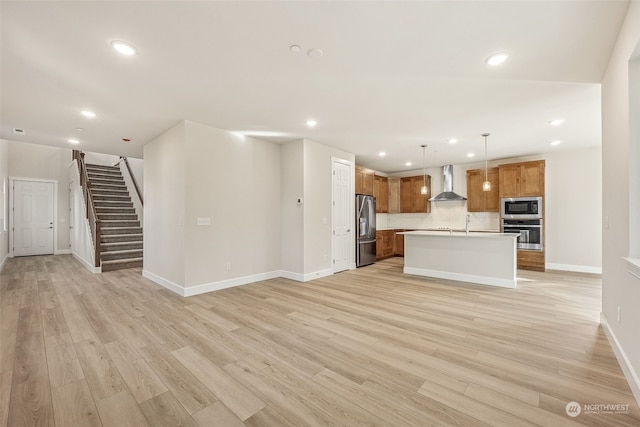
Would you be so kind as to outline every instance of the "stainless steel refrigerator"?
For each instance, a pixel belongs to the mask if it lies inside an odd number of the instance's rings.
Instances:
[[[374,263],[376,259],[376,227],[375,204],[375,197],[368,195],[356,194],[356,266],[359,267]]]

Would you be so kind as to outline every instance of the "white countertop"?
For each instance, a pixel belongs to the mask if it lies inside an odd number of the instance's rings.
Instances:
[[[483,231],[470,231],[468,234],[464,231],[453,231],[451,232],[446,230],[438,231],[415,230],[415,231],[398,232],[398,234],[418,236],[443,236],[450,237],[478,237],[489,238],[506,237],[514,239],[518,238],[518,234],[512,233],[487,232]]]

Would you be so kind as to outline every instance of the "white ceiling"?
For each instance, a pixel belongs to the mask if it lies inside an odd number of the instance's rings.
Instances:
[[[190,120],[276,142],[306,138],[356,154],[358,162],[384,172],[405,170],[405,161],[422,162],[421,144],[427,144],[428,166],[483,160],[483,132],[489,132],[489,159],[494,159],[600,145],[600,83],[629,1],[374,1],[342,2],[327,1],[143,2],[1,2],[1,138],[69,148],[68,138],[79,138],[81,150],[142,157],[143,145],[183,119]],[[115,39],[128,41],[139,49],[135,57],[120,57],[109,45]],[[500,67],[489,67],[483,60],[496,51],[507,51],[511,58]],[[324,57],[311,60],[306,52],[313,47],[323,49]],[[87,120],[78,113],[89,108],[99,115]],[[561,116],[566,122],[557,128],[547,121]],[[309,117],[319,121],[314,129],[304,125]],[[26,136],[13,135],[12,128],[26,129]],[[297,43],[303,51],[295,54],[288,48]],[[555,138],[564,142],[555,148],[547,143]],[[455,146],[445,142],[453,136],[460,140]],[[382,149],[389,154],[382,159],[376,154]],[[473,160],[466,157],[467,152],[477,153]]]

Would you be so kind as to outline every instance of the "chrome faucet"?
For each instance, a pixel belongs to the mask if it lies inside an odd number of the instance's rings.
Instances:
[[[468,236],[469,233],[469,227],[471,220],[471,219],[469,212],[466,216],[466,222],[465,231]]]

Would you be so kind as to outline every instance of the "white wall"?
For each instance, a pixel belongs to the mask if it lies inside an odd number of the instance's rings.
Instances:
[[[8,141],[9,173],[10,177],[52,180],[58,181],[57,216],[57,222],[55,232],[57,238],[54,244],[56,253],[69,253],[70,243],[69,226],[68,222],[69,216],[69,175],[68,168],[72,161],[72,149],[67,149],[13,141]]]
[[[629,87],[629,61],[640,40],[640,2],[636,1],[630,3],[627,15],[608,65],[602,84],[602,119],[603,139],[602,146],[603,196],[603,214],[605,226],[602,230],[603,250],[603,302],[602,313],[603,325],[607,331],[636,399],[640,403],[640,340],[637,335],[640,328],[640,281],[629,273],[629,266],[623,258],[629,256],[629,179],[630,138]],[[616,320],[619,306],[621,314],[620,321]]]
[[[144,146],[144,155],[145,165],[144,169],[145,197],[144,209],[145,225],[143,232],[144,249],[143,262],[143,275],[159,282],[178,292],[185,284],[185,222],[186,163],[186,123],[182,122]]]
[[[304,274],[309,277],[332,274],[332,156],[337,158],[355,163],[355,155],[305,139],[304,144]]]
[[[8,215],[9,179],[9,169],[8,160],[9,156],[8,151],[8,141],[0,139],[0,221],[0,270],[1,270],[8,256],[9,247],[8,244],[8,228],[9,220]]]
[[[218,282],[264,274],[279,274],[280,267],[280,149],[278,145],[192,122],[186,122],[186,137],[185,170],[186,176],[185,209],[185,229],[186,233],[185,250],[185,287],[214,284]],[[197,225],[197,218],[210,218],[211,226]]]
[[[298,198],[304,197],[304,140],[299,140],[281,145],[281,255],[282,269],[290,277],[298,277],[304,274],[304,206],[297,203]]]

